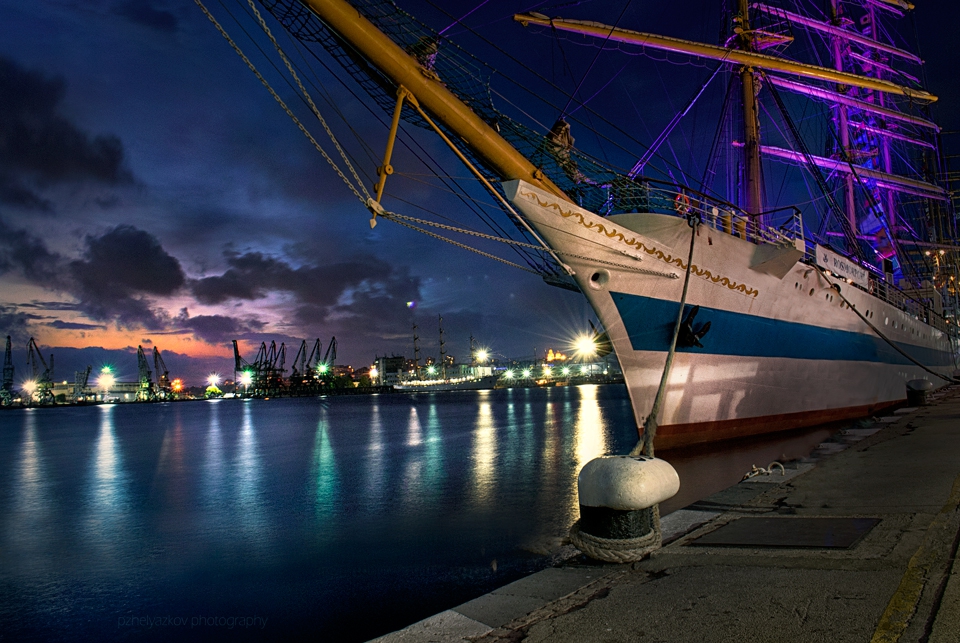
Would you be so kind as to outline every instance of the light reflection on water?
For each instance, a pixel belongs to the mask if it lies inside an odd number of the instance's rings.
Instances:
[[[0,621],[14,624],[9,637],[26,640],[115,638],[117,615],[194,613],[272,616],[270,638],[291,638],[336,629],[340,640],[365,640],[456,605],[543,566],[577,516],[576,472],[596,455],[627,452],[637,440],[629,402],[621,386],[555,388],[261,401],[255,400],[25,410],[0,414]],[[698,472],[707,471],[717,478],[704,484],[728,486],[750,466],[740,460],[766,457],[772,445],[724,460],[716,450],[675,455],[683,481],[684,504],[696,500]],[[139,638],[208,640],[212,632],[130,632]],[[814,438],[792,437],[789,449],[804,450]]]

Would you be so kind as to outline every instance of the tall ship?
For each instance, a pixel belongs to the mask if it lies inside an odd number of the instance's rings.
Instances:
[[[553,125],[530,125],[496,106],[490,78],[498,73],[457,46],[445,33],[426,26],[388,0],[260,0],[266,11],[304,46],[330,54],[391,120],[375,185],[369,192],[338,143],[327,158],[371,214],[371,226],[385,219],[438,236],[458,233],[502,240],[527,257],[526,266],[552,284],[583,292],[602,325],[600,341],[611,346],[620,363],[639,428],[660,396],[657,447],[668,448],[790,429],[865,415],[905,399],[908,381],[926,380],[933,389],[950,382],[957,366],[957,231],[937,126],[929,114],[936,97],[921,86],[922,62],[898,37],[898,24],[915,8],[904,0],[732,1],[724,8],[719,42],[697,42],[599,22],[532,13],[516,15],[510,28],[526,27],[527,47],[536,47],[537,35],[590,46],[591,57],[637,55],[702,69],[701,83],[664,129],[620,168],[576,148],[568,108],[538,117]],[[393,211],[383,194],[393,172],[392,155],[401,124],[437,134],[512,224],[484,234]],[[675,146],[675,128],[710,92],[720,97],[710,145],[698,158],[699,173],[655,167],[665,141]],[[624,143],[630,142],[621,124],[603,121]],[[773,194],[788,194],[796,203],[782,205]],[[278,44],[277,49],[295,79],[296,73]]]

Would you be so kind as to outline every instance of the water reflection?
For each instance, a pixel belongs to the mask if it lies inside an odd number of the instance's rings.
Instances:
[[[312,477],[315,487],[313,494],[317,517],[322,519],[319,523],[324,524],[337,513],[336,509],[339,504],[339,478],[336,457],[330,439],[330,420],[327,408],[321,406],[313,451],[313,473]]]
[[[574,436],[574,451],[575,457],[574,476],[570,477],[568,489],[568,505],[572,512],[578,512],[579,508],[577,492],[576,476],[586,463],[599,456],[607,454],[609,449],[607,428],[605,425],[597,396],[598,386],[594,385],[584,385],[577,388],[580,395],[578,410],[573,432]]]
[[[115,434],[114,417],[117,406],[111,404],[99,406],[100,417],[99,431],[90,473],[89,492],[89,514],[86,521],[87,529],[86,542],[104,555],[116,557],[122,547],[129,543],[126,539],[128,527],[128,509],[126,477]]]
[[[14,543],[17,550],[27,552],[35,549],[42,540],[39,536],[45,533],[48,519],[49,501],[44,466],[37,437],[35,409],[29,409],[25,411],[22,443],[17,465],[15,490],[16,494],[13,510],[8,523],[9,537]]]
[[[224,451],[220,420],[220,413],[219,404],[215,403],[206,404],[209,415],[204,458],[202,468],[202,487],[201,491],[207,510],[214,510],[220,506],[225,496],[225,480]],[[246,400],[245,405],[250,404]]]
[[[370,500],[365,506],[370,511],[377,512],[380,507],[380,499],[385,492],[384,486],[385,466],[383,433],[384,429],[381,417],[381,411],[378,396],[374,396],[371,401],[370,422],[370,431],[366,457],[366,475],[365,494]]]
[[[473,446],[471,458],[473,464],[471,492],[471,496],[476,504],[482,506],[492,501],[492,492],[494,469],[497,454],[496,429],[489,400],[481,396],[474,425]]]
[[[422,454],[422,449],[417,448],[423,445],[422,436],[423,432],[416,406],[410,406],[407,424],[406,459],[401,484],[401,492],[406,500],[412,504],[418,504],[423,500],[420,492],[422,485],[422,473],[424,466]]]
[[[244,403],[235,467],[236,485],[239,513],[243,531],[249,541],[258,545],[265,545],[267,538],[267,526],[264,516],[264,504],[261,491],[261,464],[252,416],[252,405]]]

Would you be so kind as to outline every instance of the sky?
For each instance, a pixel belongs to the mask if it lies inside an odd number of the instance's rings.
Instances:
[[[371,230],[367,213],[191,0],[0,0],[0,335],[12,336],[18,379],[26,373],[26,341],[31,337],[56,359],[55,379],[72,379],[73,370],[113,363],[123,379],[136,379],[136,346],[161,349],[172,375],[197,383],[209,372],[232,373],[232,340],[238,340],[244,357],[251,360],[261,342],[286,342],[289,361],[302,340],[338,338],[338,362],[360,367],[385,354],[413,355],[413,324],[419,325],[422,355],[437,355],[438,316],[443,316],[447,353],[466,361],[471,335],[499,357],[520,357],[567,347],[593,317],[582,295],[548,286],[537,277],[385,222]],[[614,105],[614,117],[629,121],[637,139],[649,143],[689,93],[689,85],[674,96],[664,90],[673,75],[695,82],[709,70],[688,65],[649,80],[622,73],[630,58],[531,36],[509,17],[531,5],[508,0],[432,3],[416,1],[399,4],[439,30],[451,24],[447,11],[503,48],[495,64],[501,72],[519,56],[559,87],[543,90],[540,103],[521,98],[508,107],[548,125],[556,118],[566,90],[587,97],[617,85],[637,99]],[[385,128],[350,91],[320,65],[311,64],[311,87],[317,88],[321,111],[345,116],[334,127],[370,184],[386,139]],[[930,89],[942,97],[937,113],[947,129],[960,129],[957,65],[950,25],[960,24],[955,3],[918,2],[917,29],[925,43]],[[681,15],[661,3],[618,3],[623,27],[716,41],[718,1],[694,0],[695,11]],[[399,173],[388,182],[389,207],[419,217],[425,208],[462,225],[479,226],[457,203],[426,189],[423,166],[402,146],[393,161]],[[207,4],[316,135],[322,134],[294,93],[229,16],[240,14],[241,3],[210,0]],[[583,2],[569,12],[611,22],[620,14],[605,3]],[[465,176],[436,140],[418,138],[453,176]],[[455,24],[448,35],[464,43],[485,46],[466,27]],[[596,152],[629,164],[622,150],[603,149]],[[687,137],[707,126],[692,122]],[[594,144],[584,133],[577,143]]]

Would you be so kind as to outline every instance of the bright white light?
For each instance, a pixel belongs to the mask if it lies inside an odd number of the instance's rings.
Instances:
[[[379,373],[378,369],[376,367],[372,367],[369,372],[370,378],[374,378],[378,377]]]
[[[488,353],[485,349],[481,349],[477,351],[477,361],[481,363],[485,362],[488,358]]]
[[[208,385],[213,386],[218,386],[221,380],[219,374],[214,373],[207,377]]]
[[[565,376],[570,374],[570,368],[568,367],[564,367],[562,370],[562,374]]]
[[[252,383],[252,379],[253,379],[251,371],[243,371],[241,374],[239,379],[241,384],[245,387],[249,387]]]
[[[593,337],[589,335],[581,335],[574,340],[574,348],[577,354],[581,357],[589,357],[595,355],[597,351],[596,343]]]
[[[531,371],[528,369],[524,369],[522,372],[522,376],[525,378],[529,378],[531,374]]]
[[[514,374],[512,370],[507,370],[504,374],[504,376],[508,379],[512,379],[514,376]]]
[[[544,366],[543,369],[543,375],[548,378],[551,374],[551,368],[548,366]]]
[[[427,369],[428,374],[432,375],[436,373],[436,369],[435,366],[430,365]]]
[[[32,395],[36,391],[37,387],[37,382],[33,380],[28,380],[22,383],[21,389],[29,395]]]
[[[104,391],[108,391],[115,385],[115,378],[106,367],[102,371],[97,383],[97,388],[98,388]]]
[[[323,374],[327,373],[328,369],[328,365],[324,363],[320,363],[316,368],[317,372],[322,375]]]

